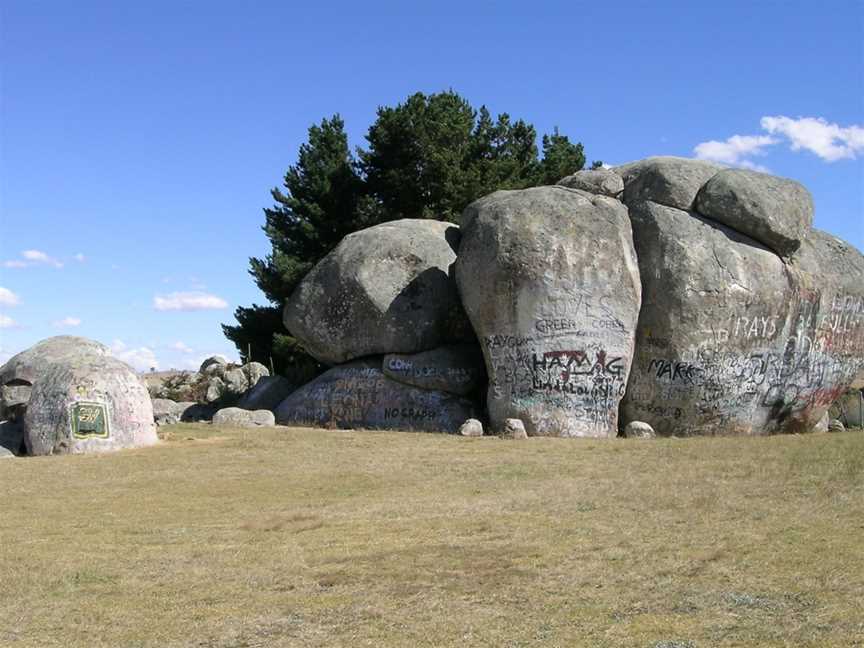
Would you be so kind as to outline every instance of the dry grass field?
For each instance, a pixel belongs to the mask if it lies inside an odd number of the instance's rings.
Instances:
[[[864,646],[864,433],[767,438],[609,441],[467,439],[441,435],[287,429],[248,431],[185,425],[165,428],[165,441],[158,447],[109,455],[4,460],[0,465],[3,506],[0,521],[0,645],[11,647],[195,647],[202,648],[308,646],[562,646],[670,648],[732,646]]]

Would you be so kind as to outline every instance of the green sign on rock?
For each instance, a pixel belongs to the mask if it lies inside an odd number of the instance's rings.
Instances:
[[[72,435],[74,439],[109,438],[109,423],[105,404],[92,402],[78,401],[71,406],[71,417]]]

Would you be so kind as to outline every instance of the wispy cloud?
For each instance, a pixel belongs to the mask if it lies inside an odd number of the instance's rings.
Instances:
[[[194,350],[183,342],[181,341],[176,341],[172,346],[172,348],[185,354],[189,354],[194,352]]]
[[[864,127],[857,125],[844,127],[820,117],[800,117],[795,119],[783,116],[766,116],[761,118],[760,126],[768,135],[734,135],[723,141],[712,140],[700,143],[694,149],[695,158],[762,171],[768,170],[749,158],[764,155],[769,147],[785,144],[793,151],[808,150],[829,163],[843,159],[854,159],[864,151]]]
[[[15,306],[19,304],[20,300],[19,296],[9,289],[4,287],[0,286],[0,306]]]
[[[160,366],[159,362],[151,348],[145,346],[134,348],[130,348],[121,339],[115,339],[110,347],[111,351],[114,356],[130,365],[138,371],[147,371],[152,368],[158,370]]]
[[[71,316],[68,316],[64,318],[53,322],[53,326],[57,328],[72,328],[80,326],[83,321],[79,318]]]
[[[3,266],[9,268],[22,268],[39,265],[48,265],[57,268],[61,268],[65,265],[60,261],[50,256],[46,253],[40,250],[31,249],[25,250],[20,253],[21,258],[4,261]]]
[[[36,264],[42,264],[51,265],[58,268],[62,268],[64,264],[56,259],[39,250],[25,250],[20,254],[23,258]]]
[[[156,310],[163,311],[187,311],[210,310],[227,308],[228,304],[225,300],[215,295],[203,292],[175,292],[167,295],[158,295],[154,297],[153,305]]]
[[[86,259],[85,255],[84,254],[79,252],[80,253],[75,254],[73,258],[80,263],[83,263]]]
[[[743,166],[751,168],[757,166],[744,158],[749,156],[765,154],[765,148],[778,143],[778,140],[769,136],[750,136],[735,135],[723,141],[712,140],[698,144],[693,150],[697,158],[735,166]]]
[[[15,328],[19,325],[10,317],[4,314],[0,314],[0,329],[8,329]]]

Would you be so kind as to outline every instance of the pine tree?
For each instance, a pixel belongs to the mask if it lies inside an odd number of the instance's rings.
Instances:
[[[280,374],[290,367],[304,375],[319,368],[282,326],[282,305],[306,273],[349,233],[384,221],[402,218],[427,218],[456,221],[468,203],[498,189],[516,189],[551,183],[584,167],[585,159],[582,144],[573,144],[556,130],[542,138],[543,157],[539,160],[535,127],[520,119],[513,122],[506,112],[493,119],[485,105],[476,112],[465,99],[452,91],[429,95],[417,93],[393,107],[380,107],[366,137],[368,149],[358,149],[356,160],[350,151],[342,119],[337,115],[309,128],[308,141],[300,147],[297,163],[286,172],[282,187],[271,190],[275,205],[265,211],[264,230],[271,242],[271,251],[265,259],[250,258],[250,274],[272,305],[236,309],[237,325],[222,325],[226,336],[234,342],[244,359],[268,363],[272,358]]]
[[[583,169],[585,162],[584,148],[581,143],[572,144],[567,136],[560,134],[556,126],[551,135],[544,135],[542,143],[543,151],[539,184],[551,185],[565,177]]]

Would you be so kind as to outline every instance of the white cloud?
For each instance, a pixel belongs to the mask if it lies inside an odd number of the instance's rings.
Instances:
[[[82,253],[77,253],[73,258],[77,261],[83,263],[86,259],[85,255]]]
[[[58,268],[63,268],[63,263],[51,257],[44,252],[37,250],[25,250],[20,254],[23,258],[36,264],[42,264],[51,265]]]
[[[60,320],[53,322],[53,326],[60,328],[70,328],[79,326],[83,321],[79,318],[71,316],[68,316]]]
[[[3,265],[8,268],[23,268],[36,265],[49,265],[58,268],[62,268],[64,264],[56,259],[39,250],[32,250],[26,250],[21,252],[21,259],[6,260]]]
[[[723,141],[712,140],[700,143],[694,149],[695,158],[766,172],[766,168],[753,162],[750,157],[764,155],[768,147],[787,143],[792,151],[808,150],[825,161],[832,162],[842,159],[854,159],[864,152],[864,127],[855,124],[845,127],[829,122],[823,118],[801,117],[794,119],[783,116],[766,116],[761,118],[760,126],[768,135],[734,135]]]
[[[152,368],[158,370],[160,365],[152,349],[147,347],[129,348],[122,340],[116,339],[110,346],[113,355],[119,359],[129,364],[138,371],[148,371]]]
[[[228,305],[224,299],[214,295],[202,292],[175,292],[164,296],[158,295],[154,297],[153,304],[155,309],[161,311],[169,311],[173,310],[182,311],[187,311],[221,309],[226,308]]]
[[[823,118],[801,117],[794,119],[783,116],[766,116],[761,119],[761,127],[769,133],[782,135],[789,139],[793,152],[803,149],[810,151],[826,161],[831,162],[842,159],[855,159],[858,153],[864,151],[864,127],[857,125],[842,127],[835,123],[830,123]]]
[[[5,306],[15,306],[19,304],[20,300],[19,296],[12,291],[4,287],[0,287],[0,305]]]
[[[0,329],[14,328],[18,326],[15,321],[10,317],[0,313]]]
[[[777,144],[778,140],[769,136],[757,135],[734,135],[723,142],[714,140],[709,141],[698,144],[694,149],[695,156],[699,159],[708,160],[725,164],[750,168],[754,166],[752,162],[744,159],[746,156],[763,155],[766,147]]]
[[[185,354],[194,353],[193,349],[181,341],[176,341],[172,346],[172,348]]]

